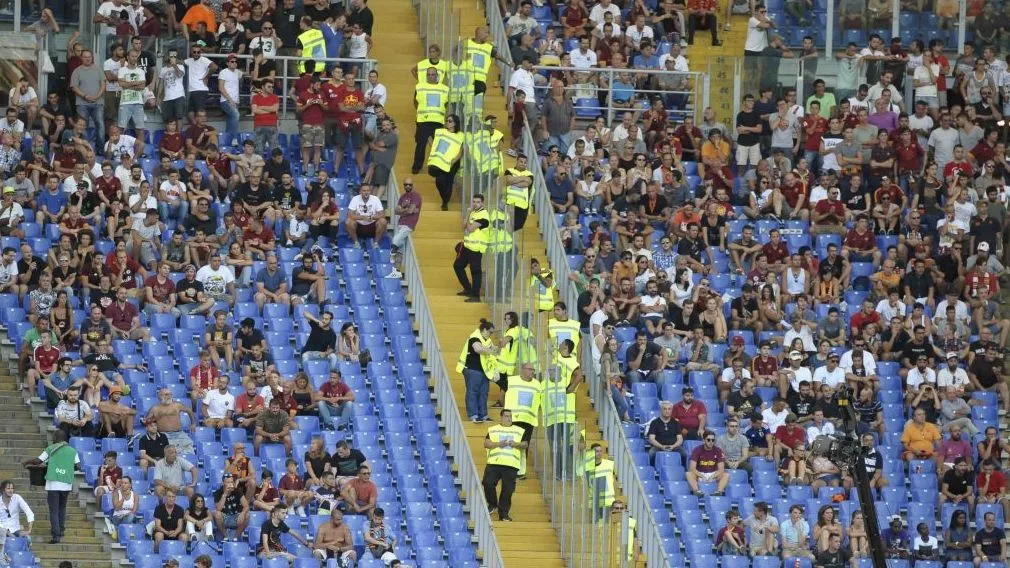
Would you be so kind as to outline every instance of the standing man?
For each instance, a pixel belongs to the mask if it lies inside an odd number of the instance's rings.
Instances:
[[[514,168],[506,168],[504,174],[506,187],[505,204],[513,206],[513,231],[519,231],[524,227],[527,217],[534,190],[533,182],[534,178],[528,167],[528,157],[522,154],[517,154]],[[531,120],[530,124],[534,124]]]
[[[487,77],[491,68],[492,60],[497,60],[511,67],[511,63],[499,55],[496,48],[488,40],[489,33],[487,28],[482,26],[475,30],[474,38],[467,40],[465,48],[465,60],[470,63],[473,75],[474,96],[476,97],[484,94],[487,89],[486,85]],[[474,114],[479,114],[482,106],[474,102]]]
[[[69,495],[73,488],[74,472],[81,462],[76,450],[67,444],[67,435],[61,430],[56,430],[53,435],[53,443],[42,452],[37,459],[46,465],[45,486],[51,529],[51,537],[50,544],[58,544],[64,533],[66,514],[66,507]]]
[[[89,50],[83,50],[81,56],[82,63],[72,72],[70,79],[70,89],[76,96],[76,106],[78,114],[85,120],[85,126],[92,121],[96,130],[95,148],[100,148],[105,137],[104,108],[104,96],[107,84],[104,72],[95,62],[93,52]]]
[[[449,87],[439,81],[439,73],[437,67],[427,67],[424,81],[418,83],[415,89],[414,106],[416,110],[416,117],[415,150],[411,170],[413,174],[419,173],[425,156],[427,143],[433,138],[436,130],[443,127],[449,95]]]
[[[521,465],[521,455],[529,444],[523,440],[524,429],[512,424],[512,412],[504,408],[501,412],[501,425],[490,426],[483,446],[488,450],[487,463],[482,481],[486,500],[491,514],[497,509],[500,521],[513,521],[509,515],[512,495],[515,489],[516,478]],[[496,488],[500,480],[502,487],[499,495]]]
[[[395,209],[397,220],[396,227],[392,238],[391,251],[391,261],[394,267],[392,271],[388,274],[386,278],[401,278],[402,274],[397,268],[400,264],[402,250],[407,244],[408,239],[415,229],[418,221],[422,203],[421,194],[415,191],[413,177],[407,176],[402,183],[403,192],[399,197]]]
[[[504,407],[513,418],[513,423],[523,430],[522,442],[528,446],[532,438],[533,432],[538,425],[538,418],[544,390],[543,385],[535,376],[535,370],[533,364],[524,362],[521,366],[519,375],[512,375],[507,378],[507,389],[505,393]],[[520,457],[520,464],[518,470],[518,476],[523,479],[526,475],[527,459],[527,452],[523,451]]]
[[[470,210],[463,227],[464,235],[461,247],[457,247],[458,251],[457,257],[453,265],[456,275],[463,288],[457,295],[466,297],[466,302],[473,303],[479,302],[482,285],[482,263],[483,253],[487,250],[490,234],[490,217],[484,206],[484,195],[476,194],[472,197]],[[469,280],[465,271],[469,266],[470,276]]]

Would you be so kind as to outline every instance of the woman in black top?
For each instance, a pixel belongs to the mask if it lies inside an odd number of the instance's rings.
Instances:
[[[195,494],[184,516],[186,524],[186,531],[190,536],[190,540],[201,540],[205,541],[213,538],[213,525],[209,511],[206,505],[206,499],[200,494]]]
[[[290,393],[291,398],[293,401],[294,409],[297,416],[315,416],[318,414],[313,390],[305,373],[300,372],[295,376],[294,385]]]
[[[304,478],[307,485],[313,486],[317,486],[321,484],[320,479],[331,459],[330,453],[326,452],[321,438],[316,437],[311,440],[309,448],[306,452],[304,458],[305,468],[306,472]]]

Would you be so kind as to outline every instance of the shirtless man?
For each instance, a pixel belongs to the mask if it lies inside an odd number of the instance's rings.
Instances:
[[[314,542],[314,553],[317,558],[324,561],[331,558],[340,560],[342,565],[356,565],[356,554],[354,550],[352,535],[348,526],[343,523],[343,514],[338,508],[331,512],[331,522],[322,524],[317,531]]]
[[[161,389],[158,394],[159,403],[153,406],[149,412],[147,419],[157,423],[158,431],[164,433],[172,445],[176,446],[181,454],[188,455],[194,453],[194,445],[192,440],[186,433],[182,431],[181,414],[184,413],[188,415],[190,422],[190,432],[195,432],[196,422],[194,414],[189,407],[173,400],[171,392],[167,389]]]
[[[132,438],[134,429],[134,417],[136,410],[126,406],[120,402],[123,392],[121,387],[117,386],[110,389],[109,399],[98,403],[99,414],[102,428],[107,436]]]

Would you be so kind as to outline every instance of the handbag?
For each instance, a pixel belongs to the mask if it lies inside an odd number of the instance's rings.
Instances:
[[[50,74],[55,73],[55,68],[51,58],[47,53],[43,52],[41,55],[40,72],[46,74]]]
[[[45,462],[37,458],[33,458],[23,466],[27,469],[29,476],[29,485],[35,487],[44,487],[46,483],[45,477],[47,466]]]

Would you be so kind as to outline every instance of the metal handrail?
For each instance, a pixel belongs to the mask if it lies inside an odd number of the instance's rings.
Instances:
[[[470,516],[474,523],[474,533],[483,552],[483,567],[488,568],[502,568],[504,563],[484,496],[480,475],[472,456],[448,370],[442,355],[442,351],[421,274],[420,264],[412,240],[408,238],[406,248],[402,251],[404,280],[411,295],[422,346],[428,355],[428,362],[434,382],[436,400],[441,408],[441,418],[450,451],[457,466],[457,475],[462,485],[463,492],[470,505]],[[396,224],[395,207],[400,193],[395,172],[391,172],[387,188],[387,202],[389,210],[394,211],[393,224]]]
[[[662,538],[654,517],[617,412],[608,390],[602,389],[591,360],[591,349],[583,348],[583,357],[589,357],[588,364],[584,362],[581,367],[590,386],[590,396],[599,415],[600,425],[627,501],[627,509],[638,522],[639,538],[650,568],[670,568],[669,561],[663,549]],[[578,295],[569,278],[571,271],[557,225],[541,168],[535,166],[532,170],[535,188],[534,201],[540,231],[545,243],[550,264],[554,271],[560,298],[570,306],[576,306]],[[522,150],[528,156],[537,157],[537,147],[527,121],[522,134]]]
[[[596,68],[587,69],[583,68],[539,65],[533,67],[534,71],[548,73],[560,71],[605,76],[607,80],[607,88],[599,87],[594,81],[591,86],[597,91],[602,90],[607,93],[607,104],[603,106],[590,106],[594,110],[605,111],[608,124],[614,121],[617,115],[626,112],[637,112],[642,108],[621,108],[613,106],[611,98],[614,80],[619,74],[626,73],[634,77],[681,76],[689,82],[690,90],[670,90],[634,88],[635,99],[644,94],[646,99],[656,96],[674,96],[679,95],[685,97],[684,108],[680,110],[666,109],[668,115],[691,116],[700,123],[706,85],[705,73],[696,71],[683,72],[679,71],[634,69]],[[575,91],[583,86],[577,84],[565,86],[567,91]],[[535,91],[549,91],[550,85],[537,85]]]

